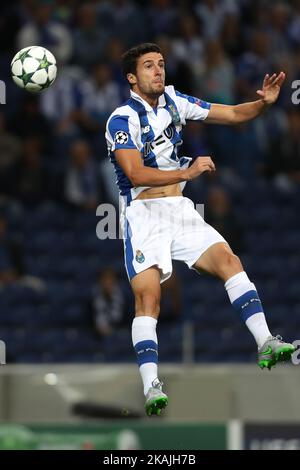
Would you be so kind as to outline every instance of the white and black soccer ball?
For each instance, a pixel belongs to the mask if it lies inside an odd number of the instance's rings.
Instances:
[[[30,92],[39,92],[46,89],[51,86],[55,79],[57,74],[56,60],[53,54],[48,50],[40,46],[32,46],[21,49],[13,58],[11,64],[11,72],[14,82],[20,87]]]

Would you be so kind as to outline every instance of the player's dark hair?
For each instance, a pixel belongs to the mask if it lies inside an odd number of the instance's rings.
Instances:
[[[122,68],[124,76],[127,77],[127,74],[130,73],[136,74],[137,62],[140,57],[145,54],[152,52],[156,52],[161,54],[161,50],[159,46],[153,43],[143,43],[130,49],[123,54],[122,59]]]

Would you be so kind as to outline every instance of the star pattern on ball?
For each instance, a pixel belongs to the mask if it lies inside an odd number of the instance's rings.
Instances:
[[[53,64],[47,59],[47,57],[45,53],[42,60],[40,63],[39,69],[45,69],[48,75],[49,70],[49,66]],[[44,86],[46,87],[50,86],[53,80],[50,80],[48,76],[47,79],[47,80]]]
[[[21,77],[22,81],[23,79],[24,85],[26,85],[31,81],[31,77],[33,76],[35,72],[31,72],[33,73],[23,73]]]

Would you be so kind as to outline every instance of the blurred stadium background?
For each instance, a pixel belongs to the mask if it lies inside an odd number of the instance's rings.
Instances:
[[[6,365],[0,369],[0,448],[143,448],[147,449],[300,448],[299,368],[290,363],[271,372],[257,370],[255,344],[231,308],[221,283],[205,276],[201,277],[175,262],[173,278],[163,288],[162,313],[158,331],[161,374],[170,395],[170,407],[159,420],[144,418],[141,385],[129,336],[134,304],[123,267],[122,240],[98,240],[96,207],[103,202],[118,205],[113,173],[105,151],[104,129],[107,116],[128,96],[128,88],[121,74],[120,57],[123,51],[141,41],[160,43],[167,62],[167,81],[183,92],[210,101],[231,104],[255,99],[265,73],[286,71],[287,78],[278,101],[267,114],[248,124],[230,128],[190,123],[185,130],[184,155],[212,155],[218,170],[214,177],[204,176],[189,184],[184,193],[196,203],[205,203],[205,218],[224,235],[241,258],[264,303],[271,330],[292,342],[300,337],[299,215],[300,205],[300,108],[292,102],[292,82],[300,78],[300,1],[234,0],[173,1],[169,0],[130,1],[22,0],[1,4],[0,79],[6,84],[6,102],[0,108],[0,337],[6,344]],[[58,62],[58,76],[52,88],[39,95],[30,95],[17,88],[10,78],[9,64],[16,51],[29,45],[41,45],[53,52]]]

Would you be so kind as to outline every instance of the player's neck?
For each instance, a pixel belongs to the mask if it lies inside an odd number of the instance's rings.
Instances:
[[[139,90],[134,90],[133,88],[133,91],[145,101],[153,108],[156,109],[158,105],[159,96],[156,95],[158,94],[152,95],[143,93]]]
[[[152,97],[146,96],[142,98],[154,109],[156,109],[158,105],[158,97]]]

